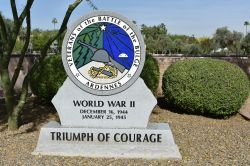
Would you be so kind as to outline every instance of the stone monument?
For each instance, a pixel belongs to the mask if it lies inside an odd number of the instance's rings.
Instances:
[[[157,102],[154,96],[139,76],[142,70],[145,59],[145,46],[141,34],[133,23],[121,15],[112,12],[102,11],[98,11],[85,16],[76,21],[71,28],[69,28],[65,36],[62,48],[62,58],[65,69],[69,77],[65,81],[63,85],[58,91],[52,101],[60,117],[60,123],[56,122],[50,122],[41,128],[40,134],[37,146],[33,154],[72,156],[97,157],[141,158],[152,159],[181,159],[181,155],[175,142],[169,125],[165,123],[148,123],[149,117]]]

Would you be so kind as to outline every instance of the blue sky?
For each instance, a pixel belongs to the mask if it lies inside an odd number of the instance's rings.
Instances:
[[[235,31],[245,32],[245,29],[243,25],[244,21],[250,21],[250,0],[93,0],[94,4],[98,7],[99,10],[108,10],[120,13],[131,20],[135,20],[139,25],[143,24],[150,25],[157,25],[163,22],[167,27],[170,34],[182,34],[191,35],[193,34],[197,37],[208,36],[212,36],[216,29],[216,28],[226,26],[231,30],[237,30]],[[32,24],[33,28],[49,29],[53,29],[53,25],[51,21],[54,16],[60,21],[62,21],[65,12],[69,3],[73,2],[73,0],[35,0],[32,9]],[[91,8],[84,1],[75,11],[71,18],[69,23],[72,24],[76,19],[85,14],[91,12]],[[12,17],[9,0],[0,0],[0,10],[6,17],[10,18]],[[25,4],[26,0],[16,0],[18,5],[19,11]]]

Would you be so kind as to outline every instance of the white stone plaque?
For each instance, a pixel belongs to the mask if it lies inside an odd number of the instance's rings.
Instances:
[[[60,119],[61,125],[68,127],[87,127],[110,128],[147,128],[148,120],[152,110],[156,106],[157,102],[154,96],[151,92],[146,86],[143,80],[140,77],[134,84],[125,91],[114,95],[108,96],[99,96],[93,95],[83,91],[69,80],[68,78],[64,83],[52,101],[59,115]]]
[[[41,130],[41,135],[38,141],[38,145],[36,149],[33,153],[35,155],[47,155],[70,156],[99,157],[108,157],[131,158],[161,159],[181,159],[181,156],[178,150],[178,148],[174,141],[171,130],[168,124],[164,123],[154,124],[156,123],[149,124],[147,128],[141,129],[116,129],[84,128],[69,128],[62,127],[59,123],[55,122],[51,122],[45,126]]]

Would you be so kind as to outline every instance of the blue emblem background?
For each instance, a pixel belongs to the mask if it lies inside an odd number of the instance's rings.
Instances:
[[[103,31],[103,43],[104,48],[114,60],[121,64],[128,70],[130,69],[133,62],[134,56],[134,51],[133,44],[130,38],[126,32],[123,29],[116,25],[111,23],[105,23],[106,29],[107,30]],[[119,57],[119,55],[124,54],[124,53],[129,57]]]
[[[77,37],[76,41],[80,41],[85,43],[97,49],[105,49],[108,53],[110,57],[123,66],[129,71],[133,63],[134,57],[134,49],[133,44],[128,34],[120,27],[112,23],[103,22],[99,22],[91,25],[83,29],[82,31]],[[75,41],[73,54],[74,62],[75,64],[78,69],[90,62],[91,62],[91,59],[94,54],[91,50],[84,46],[79,44],[80,43],[76,42]],[[101,29],[102,26],[105,26],[105,30]]]

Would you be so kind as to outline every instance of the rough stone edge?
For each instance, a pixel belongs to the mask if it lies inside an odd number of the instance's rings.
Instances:
[[[56,152],[37,152],[35,151],[30,154],[34,155],[38,155],[53,156],[71,157],[77,157],[94,158],[108,158],[125,159],[136,159],[153,160],[175,160],[177,161],[182,160],[182,157],[179,151],[177,146],[173,147],[173,146],[171,147],[175,148],[177,152],[178,151],[175,155],[170,156],[166,156],[160,155],[158,157],[151,155],[150,154],[146,155],[143,153],[135,155],[133,153],[132,155],[128,154],[123,154],[115,153],[111,154],[103,153],[102,155],[98,154],[99,155],[95,154],[82,154],[70,153]],[[90,147],[94,147],[92,146],[87,146]]]

